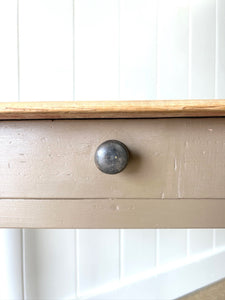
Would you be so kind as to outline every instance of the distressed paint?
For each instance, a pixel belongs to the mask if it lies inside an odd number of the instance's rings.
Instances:
[[[0,198],[138,198],[223,198],[225,194],[225,142],[224,118],[216,118],[214,119],[187,119],[111,120],[45,121],[18,121],[10,122],[4,121],[0,123],[0,139],[1,145],[0,154]],[[112,176],[101,173],[96,167],[94,161],[94,155],[97,148],[102,142],[110,139],[116,139],[124,143],[130,151],[130,160],[126,168],[122,173]],[[177,168],[174,167],[174,159],[176,159]]]
[[[109,228],[111,229],[120,228],[203,228],[214,227],[225,228],[225,199],[142,199],[93,199],[88,199],[23,199],[2,199],[0,202],[1,213],[0,218],[0,227],[47,228]],[[118,239],[114,239],[116,233],[112,233],[112,237],[118,247]],[[170,250],[169,259],[177,253]],[[173,238],[173,231],[171,230],[171,236],[176,242],[176,234]],[[185,243],[185,237],[179,240]],[[179,246],[183,249],[182,245]],[[161,257],[161,260],[165,259]]]

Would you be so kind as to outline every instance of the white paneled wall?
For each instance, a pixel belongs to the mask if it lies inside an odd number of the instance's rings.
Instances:
[[[186,230],[178,229],[162,229],[160,230],[159,231],[159,235],[158,240],[159,238],[158,253],[158,264],[160,265],[170,263],[177,260],[181,259],[186,257],[187,251],[187,247],[186,243],[187,241],[186,234]]]
[[[118,230],[98,230],[79,230],[78,238],[79,252],[78,256],[79,262],[78,274],[79,278],[79,293],[85,292],[90,289],[93,289],[100,285],[100,286],[119,279],[119,239]]]
[[[223,247],[225,244],[225,230],[223,229],[217,229],[215,233],[215,247]]]
[[[188,99],[188,88],[189,44],[189,11],[188,0],[174,1],[160,0],[158,1],[157,46],[157,98],[164,99]]]
[[[189,248],[189,254],[192,255],[204,252],[204,251],[211,250],[213,247],[213,234],[214,234],[213,230],[209,230],[193,229],[195,230],[190,230],[189,241],[190,241]]]
[[[225,33],[224,35],[225,21],[224,15],[225,9],[225,1],[223,0],[217,0],[216,3],[216,54],[215,59],[216,67],[215,90],[215,94],[216,98],[224,98],[225,92],[225,83],[224,85],[225,77],[225,54],[224,56],[225,50]]]
[[[20,101],[73,101],[73,2],[69,0],[18,0],[18,31],[19,41],[18,45],[19,51],[19,73]],[[8,2],[4,0],[0,2]]]
[[[129,276],[135,275],[135,274],[147,271],[152,268],[156,267],[156,258],[157,260],[156,251],[156,230],[150,229],[141,230],[137,229],[127,229],[122,231],[122,245],[120,245],[121,249],[121,272],[122,278]]]
[[[157,50],[156,46],[157,26],[157,12],[158,0],[119,0],[119,31],[118,35],[119,45],[118,53],[119,51],[119,89],[120,99],[127,100],[135,100],[156,99],[157,95],[156,91],[157,67],[157,61],[156,56]]]
[[[32,230],[26,229],[23,236],[24,254],[24,298],[28,300],[34,300],[38,299],[42,300],[47,299],[71,299],[75,298],[76,289],[75,284],[76,277],[75,246],[75,237],[74,230],[56,230],[42,229]]]
[[[75,16],[74,24],[75,36],[75,47],[74,51],[75,55],[74,60],[75,58],[75,100],[115,100],[119,99],[119,0],[74,0],[75,8],[74,6]]]
[[[17,14],[17,0],[12,0],[6,1],[0,0],[0,55],[0,101],[18,101],[18,43],[17,36],[18,32],[17,21],[18,23]]]
[[[191,0],[190,15],[190,33],[191,37],[190,42],[190,88],[190,97],[195,98],[215,98],[215,68],[216,46],[216,0]]]
[[[124,100],[218,98],[225,98],[225,0],[0,0],[0,101],[13,101]],[[196,282],[197,277],[203,282],[202,272],[212,280],[218,279],[225,267],[213,271],[214,277],[210,277],[211,270],[202,267],[204,263],[196,264],[199,259],[214,255],[225,246],[225,229],[157,230],[28,230],[6,230],[0,229],[0,300],[32,300],[76,299],[85,294],[90,296],[131,283],[160,273],[167,274],[163,277],[153,277],[155,290],[148,290],[148,297],[153,299],[162,294],[162,286],[166,286],[163,300],[167,297],[166,293],[173,295],[176,288],[170,282],[174,275],[173,264],[175,269],[180,261],[197,266],[195,269],[190,267],[183,278],[177,296],[199,287]],[[132,299],[145,299],[144,289],[138,290],[132,285]],[[184,284],[187,280],[187,273],[189,285]],[[199,267],[199,276],[195,275]]]
[[[17,229],[0,229],[0,299],[3,300],[9,300],[7,299],[14,300],[23,299],[23,292],[24,294],[23,285],[23,264],[22,241],[22,235],[21,230]]]

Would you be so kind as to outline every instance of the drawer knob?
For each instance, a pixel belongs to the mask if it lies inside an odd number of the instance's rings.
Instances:
[[[129,158],[129,152],[127,148],[122,142],[115,140],[110,140],[103,142],[97,149],[95,153],[95,163],[98,169],[104,173],[109,174],[116,174],[121,172],[127,165]]]

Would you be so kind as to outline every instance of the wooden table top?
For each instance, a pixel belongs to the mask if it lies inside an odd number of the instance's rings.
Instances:
[[[53,102],[0,102],[0,120],[35,119],[80,119],[113,118],[152,118],[185,117],[220,117],[225,116],[225,100],[162,100],[140,101],[87,101]]]

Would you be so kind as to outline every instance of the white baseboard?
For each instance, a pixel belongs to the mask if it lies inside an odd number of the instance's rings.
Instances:
[[[89,291],[84,294],[78,295],[78,299],[101,300],[164,300],[175,299],[219,280],[225,277],[225,247],[208,252],[202,253],[199,255],[192,256],[176,262],[158,267],[147,272],[143,273],[111,283]]]

